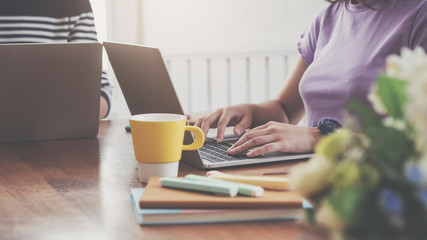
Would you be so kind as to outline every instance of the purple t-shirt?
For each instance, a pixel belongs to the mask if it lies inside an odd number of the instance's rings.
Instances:
[[[427,0],[393,0],[388,4],[378,0],[372,0],[369,4],[377,10],[368,9],[360,4],[354,4],[342,2],[331,4],[319,13],[312,24],[303,35],[298,47],[303,60],[309,65],[301,80],[299,88],[305,107],[309,126],[316,126],[317,122],[325,118],[332,118],[342,123],[342,114],[351,99],[357,99],[367,102],[367,95],[378,74],[384,69],[386,57],[391,54],[399,54],[402,47],[414,48],[420,46],[427,50]]]

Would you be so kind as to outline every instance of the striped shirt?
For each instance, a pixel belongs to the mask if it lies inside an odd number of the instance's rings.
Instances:
[[[13,43],[53,43],[76,42],[97,42],[97,35],[94,23],[94,18],[91,6],[88,0],[0,0],[0,44]],[[110,98],[112,90],[105,71],[102,71],[101,90],[101,94],[107,101],[110,110]]]

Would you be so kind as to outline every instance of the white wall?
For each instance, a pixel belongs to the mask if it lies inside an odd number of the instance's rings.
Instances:
[[[315,13],[328,3],[321,0],[107,0],[107,40],[148,45],[159,47],[166,59],[178,59],[178,66],[180,59],[218,55],[223,56],[242,54],[256,54],[286,52],[290,50],[295,51],[299,37],[314,17]],[[118,85],[116,83],[113,101],[113,107],[109,118],[126,118],[129,113]],[[175,86],[180,86],[183,79],[178,76],[183,73],[178,69],[168,69],[179,74],[170,73]],[[188,89],[177,89],[178,97],[189,106]],[[188,108],[184,106],[184,110],[199,111],[207,110],[208,104],[202,102],[198,107]],[[226,76],[225,72],[218,72],[217,77]],[[114,82],[114,74],[110,72],[110,78]],[[243,100],[246,98],[236,96],[237,99]],[[228,103],[224,101],[221,106]]]
[[[325,1],[317,0],[144,0],[143,15],[144,39],[146,44],[160,47],[164,55],[187,54],[198,54],[277,51],[295,49],[300,35],[311,21],[317,11],[326,4]]]

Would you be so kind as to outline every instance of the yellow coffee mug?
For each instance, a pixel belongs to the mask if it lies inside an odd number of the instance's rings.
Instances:
[[[186,125],[186,116],[177,114],[155,113],[150,114],[143,114],[135,115],[129,118],[134,149],[135,157],[138,162],[147,163],[167,163],[176,162],[181,160],[182,150],[196,150],[202,147],[204,142],[204,134],[200,128]],[[189,131],[193,133],[194,137],[193,143],[189,145],[184,145],[184,135],[185,131]]]

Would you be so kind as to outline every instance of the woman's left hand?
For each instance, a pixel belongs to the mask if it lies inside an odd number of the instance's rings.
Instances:
[[[227,152],[232,155],[237,154],[256,147],[258,147],[246,154],[249,157],[253,157],[272,152],[285,152],[298,153],[313,152],[315,146],[322,136],[318,128],[312,127],[303,127],[285,123],[273,122],[268,122],[268,123],[247,131]]]

